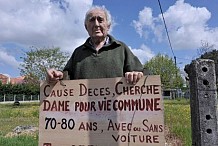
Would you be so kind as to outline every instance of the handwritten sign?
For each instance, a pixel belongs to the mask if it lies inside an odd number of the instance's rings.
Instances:
[[[161,95],[161,84],[159,76],[145,76],[135,85],[126,84],[125,78],[112,78],[102,79],[80,80],[65,80],[52,85],[45,82],[42,83],[40,89],[40,103],[39,136],[39,146],[163,146],[165,142],[164,137],[163,105]]]

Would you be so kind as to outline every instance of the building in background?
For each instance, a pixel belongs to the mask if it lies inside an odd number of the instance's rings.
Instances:
[[[24,83],[24,78],[26,77],[22,76],[14,78],[12,78],[4,74],[0,74],[0,82],[3,84],[10,84],[8,83],[15,84],[20,84]]]
[[[0,80],[2,84],[8,84],[10,81],[10,77],[7,76],[3,74],[0,74]]]
[[[11,78],[10,79],[10,83],[13,84],[20,84],[24,83],[24,78],[26,77],[23,76],[19,76],[21,77]]]

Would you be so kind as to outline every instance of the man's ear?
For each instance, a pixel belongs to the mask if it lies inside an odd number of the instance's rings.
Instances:
[[[110,30],[111,24],[108,24],[108,28],[107,26],[108,30]]]

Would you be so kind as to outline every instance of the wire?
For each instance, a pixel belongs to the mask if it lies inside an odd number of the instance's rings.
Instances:
[[[176,57],[174,53],[173,48],[172,48],[172,45],[170,40],[169,33],[168,33],[168,29],[167,29],[166,22],[165,22],[165,18],[164,18],[163,11],[162,11],[161,3],[160,3],[160,0],[158,0],[159,5],[165,28],[165,30],[166,30],[167,38],[168,38],[168,42],[169,42],[170,48],[171,49],[172,53],[173,54],[174,58],[176,60]],[[176,61],[175,62],[176,62]]]
[[[160,0],[158,0],[159,5],[160,9],[164,24],[167,36],[170,47],[171,50],[174,58],[175,70],[176,68],[175,73],[177,79],[177,64],[176,57],[173,50],[169,35],[165,20],[162,9],[161,5]]]

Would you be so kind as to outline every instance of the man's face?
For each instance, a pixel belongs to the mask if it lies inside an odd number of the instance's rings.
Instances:
[[[95,9],[89,13],[87,22],[86,23],[86,28],[90,37],[95,38],[93,39],[97,39],[104,38],[108,33],[108,29],[109,31],[110,26],[107,22],[105,13],[103,11],[96,9]]]

